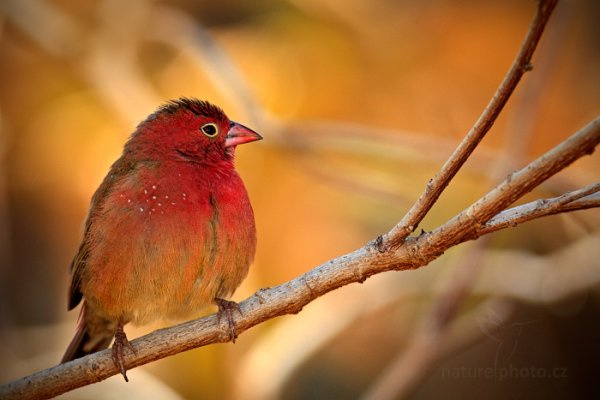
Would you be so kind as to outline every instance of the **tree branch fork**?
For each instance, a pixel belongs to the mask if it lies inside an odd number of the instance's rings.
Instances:
[[[273,287],[261,289],[240,304],[240,313],[234,315],[237,334],[265,321],[282,315],[299,313],[306,304],[331,291],[351,283],[362,283],[370,276],[384,272],[419,268],[428,264],[452,247],[469,240],[534,219],[549,215],[600,206],[600,183],[595,183],[557,197],[542,199],[510,208],[513,203],[579,158],[592,153],[600,142],[600,116],[567,139],[520,170],[513,173],[472,205],[432,231],[411,236],[438,198],[493,124],[523,74],[531,68],[531,57],[557,0],[547,0],[538,2],[538,8],[522,47],[506,77],[477,122],[438,173],[427,185],[423,193],[399,223],[387,233],[354,251],[331,260],[286,283]],[[49,398],[76,388],[100,381],[119,373],[112,361],[111,350],[107,349],[70,362],[53,367],[0,386],[0,399],[28,398],[33,399]],[[132,341],[137,353],[125,352],[125,365],[129,369],[181,352],[214,343],[223,343],[230,340],[229,331],[225,323],[218,324],[216,313],[199,319],[156,331]]]

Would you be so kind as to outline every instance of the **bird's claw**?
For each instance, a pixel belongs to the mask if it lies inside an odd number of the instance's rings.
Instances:
[[[112,359],[114,364],[123,376],[126,382],[128,382],[128,378],[126,374],[126,369],[124,364],[123,353],[124,348],[127,347],[133,352],[131,353],[138,354],[133,346],[129,341],[125,333],[121,324],[119,324],[115,332],[115,336],[114,341],[112,348]]]
[[[219,298],[215,298],[215,302],[218,307],[217,319],[217,323],[220,324],[223,314],[227,319],[230,335],[230,339],[234,344],[237,336],[235,325],[233,318],[233,310],[237,311],[241,315],[242,315],[240,307],[238,303]]]

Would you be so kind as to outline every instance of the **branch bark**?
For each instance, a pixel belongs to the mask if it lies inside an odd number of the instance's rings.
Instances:
[[[503,211],[491,219],[480,229],[479,233],[483,235],[545,216],[591,208],[600,207],[600,183],[595,183],[578,190],[569,192],[557,197],[545,199],[541,199],[519,206]]]

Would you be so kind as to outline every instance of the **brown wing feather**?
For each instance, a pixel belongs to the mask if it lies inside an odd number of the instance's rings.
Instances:
[[[92,197],[90,209],[85,223],[83,239],[77,252],[70,265],[70,270],[72,278],[68,296],[68,311],[74,308],[81,302],[83,295],[81,291],[81,281],[86,269],[86,265],[90,249],[89,250],[88,234],[96,216],[101,212],[103,202],[114,186],[121,178],[131,173],[136,167],[138,163],[127,160],[126,153],[111,166],[110,171]]]

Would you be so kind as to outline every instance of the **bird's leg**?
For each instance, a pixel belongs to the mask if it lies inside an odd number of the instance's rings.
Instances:
[[[241,310],[238,303],[219,298],[215,298],[214,300],[218,307],[217,320],[219,325],[223,315],[227,318],[230,334],[230,339],[234,344],[237,337],[235,326],[233,319],[233,311],[235,310],[242,315]]]
[[[123,350],[126,345],[135,355],[136,351],[132,344],[128,340],[123,328],[123,323],[119,322],[116,329],[114,338],[114,342],[112,348],[112,358],[114,365],[118,368],[120,372],[123,376],[126,382],[129,382],[126,374],[126,369],[124,365],[123,354]]]

